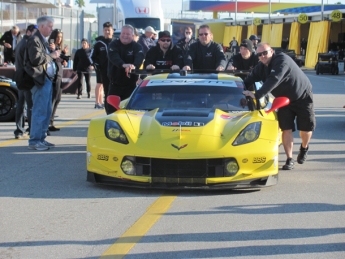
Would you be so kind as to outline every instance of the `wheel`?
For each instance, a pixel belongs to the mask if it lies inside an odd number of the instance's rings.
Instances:
[[[0,120],[1,122],[6,121],[10,121],[14,119],[15,115],[15,107],[18,99],[16,94],[10,89],[7,87],[1,87],[0,85]]]

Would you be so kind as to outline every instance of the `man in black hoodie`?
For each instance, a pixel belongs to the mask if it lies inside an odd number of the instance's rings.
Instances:
[[[195,43],[197,41],[193,35],[193,32],[191,27],[186,27],[185,30],[184,35],[185,33],[185,37],[179,40],[176,44],[180,49],[181,47],[182,53],[183,51],[183,56],[186,57],[191,44]]]
[[[159,34],[158,45],[152,48],[147,52],[146,57],[144,63],[144,67],[149,70],[158,69],[165,69],[180,70],[183,66],[183,59],[182,50],[178,47],[172,44],[171,36],[169,31],[160,31]]]
[[[142,63],[144,58],[144,54],[141,45],[133,40],[134,34],[134,28],[130,25],[124,25],[121,30],[120,38],[113,41],[109,44],[108,57],[109,62],[108,67],[108,76],[110,80],[109,95],[115,95],[120,96],[121,100],[123,100],[129,97],[135,88],[138,77],[137,75],[130,74],[130,70],[140,67]],[[107,114],[113,113],[115,111],[115,107],[108,107],[107,111],[106,109]]]
[[[105,97],[105,106],[107,106],[106,97],[107,99],[109,88],[109,83],[110,85],[109,79],[107,75],[108,67],[108,48],[109,44],[112,40],[114,31],[113,26],[110,22],[105,22],[103,25],[103,36],[98,37],[90,55],[96,71],[96,77],[97,83],[95,91],[96,101],[95,108],[103,108],[103,97],[101,93],[101,85],[103,84],[104,93]]]

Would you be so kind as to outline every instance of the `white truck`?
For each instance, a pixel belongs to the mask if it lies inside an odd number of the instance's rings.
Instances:
[[[161,0],[115,0],[114,3],[115,8],[113,7],[105,7],[97,8],[98,16],[98,26],[99,34],[102,35],[102,29],[103,23],[108,21],[112,22],[114,26],[117,30],[121,29],[124,24],[129,24],[138,29],[144,29],[148,26],[152,26],[154,29],[159,31],[164,30],[164,21],[163,12],[161,4]],[[98,2],[99,3],[104,1],[100,0]],[[89,2],[97,2],[94,0]]]

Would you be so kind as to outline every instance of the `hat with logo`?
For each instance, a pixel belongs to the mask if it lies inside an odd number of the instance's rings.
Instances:
[[[253,44],[251,40],[245,39],[241,42],[240,47],[242,46],[245,47],[251,52],[253,52]]]
[[[170,38],[171,36],[169,31],[161,31],[160,33],[159,31],[158,38],[158,39],[165,38]]]
[[[153,28],[154,27],[148,26],[145,28],[145,32],[150,32],[154,34],[158,34],[157,33]]]
[[[33,31],[34,29],[38,29],[38,26],[34,24],[30,24],[27,28],[26,31],[34,32]]]
[[[259,40],[259,38],[255,35],[251,35],[249,38],[249,40]]]

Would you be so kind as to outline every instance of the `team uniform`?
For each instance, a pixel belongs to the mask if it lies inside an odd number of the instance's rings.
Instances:
[[[261,88],[255,92],[255,97],[259,99],[270,92],[275,97],[286,97],[290,99],[290,105],[278,109],[278,115],[279,125],[282,130],[291,130],[295,131],[295,117],[297,124],[297,129],[301,131],[314,131],[316,124],[315,115],[313,105],[313,96],[311,83],[307,77],[303,72],[289,56],[283,53],[273,54],[271,61],[268,66],[266,66],[260,62],[248,76],[244,81],[247,88],[251,90],[251,86],[258,81],[263,81],[263,84]]]
[[[109,95],[118,95],[123,100],[129,97],[135,88],[139,76],[131,74],[126,75],[125,68],[122,68],[123,64],[133,64],[137,68],[139,68],[143,62],[144,58],[144,54],[142,48],[139,44],[134,41],[126,45],[122,43],[119,39],[113,41],[109,44],[108,57],[109,61],[108,66],[108,76],[110,80]],[[111,113],[115,111],[113,107],[108,107],[107,114]]]
[[[222,48],[221,45],[216,43],[212,41],[208,44],[204,46],[198,41],[191,45],[185,60],[185,65],[189,66],[192,69],[215,69],[220,65],[226,68],[226,63],[227,61]]]

